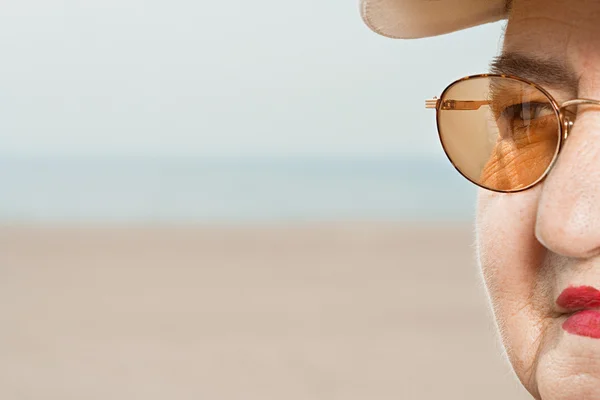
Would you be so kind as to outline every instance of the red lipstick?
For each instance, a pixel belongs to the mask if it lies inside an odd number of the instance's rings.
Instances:
[[[572,315],[564,322],[562,326],[564,330],[572,334],[582,336],[593,338],[600,339],[600,311],[594,310],[583,310]]]
[[[564,290],[557,299],[557,305],[568,310],[574,310],[586,308],[593,308],[600,307],[600,291],[590,286],[581,286],[577,287],[570,287]]]
[[[558,298],[556,302],[558,306],[571,312],[573,312],[562,325],[563,329],[569,333],[576,335],[600,339],[600,310],[593,310],[593,308],[600,308],[600,291],[590,286],[580,286],[578,287],[570,287],[564,290]]]

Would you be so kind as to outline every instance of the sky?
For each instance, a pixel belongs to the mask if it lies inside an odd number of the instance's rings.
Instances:
[[[485,72],[489,61],[500,49],[501,22],[435,38],[405,41],[383,38],[369,31],[360,20],[357,1],[306,0],[297,2],[266,0],[255,2],[240,0],[217,1],[197,0],[4,0],[0,12],[0,155],[128,155],[222,157],[324,155],[328,156],[396,154],[427,156],[440,153],[433,111],[424,109],[424,99],[439,95],[446,85],[462,76]]]

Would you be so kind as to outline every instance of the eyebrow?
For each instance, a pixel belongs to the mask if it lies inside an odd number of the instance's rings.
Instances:
[[[563,62],[557,60],[536,58],[508,52],[494,58],[490,65],[490,72],[496,74],[512,75],[524,78],[542,86],[546,86],[550,88],[558,88],[577,92],[579,78],[573,69]]]

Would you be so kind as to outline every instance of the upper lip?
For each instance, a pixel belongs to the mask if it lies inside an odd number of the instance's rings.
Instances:
[[[590,286],[571,286],[562,291],[555,303],[561,308],[570,312],[586,309],[600,308],[600,290]]]

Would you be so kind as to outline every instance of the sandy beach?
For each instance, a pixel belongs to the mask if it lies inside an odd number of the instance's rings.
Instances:
[[[400,224],[331,224],[285,226],[207,227],[0,227],[0,399],[91,400],[218,399],[222,400],[367,399],[452,399],[461,400],[528,399],[502,356],[474,258],[470,225],[437,225],[413,227]]]

